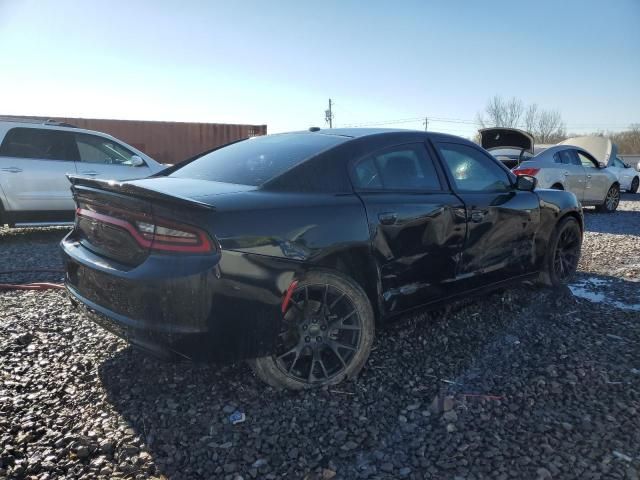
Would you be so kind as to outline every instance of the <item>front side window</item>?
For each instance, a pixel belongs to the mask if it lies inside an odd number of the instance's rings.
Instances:
[[[31,159],[54,160],[61,160],[72,161],[76,159],[77,155],[72,134],[68,132],[50,129],[24,128],[14,128],[8,131],[0,147],[0,156],[4,156]]]
[[[462,191],[473,192],[485,192],[506,191],[511,189],[511,183],[507,173],[489,157],[471,146],[451,143],[438,143],[437,147],[440,152],[457,188]]]
[[[597,168],[597,165],[594,160],[593,160],[582,152],[577,152],[577,154],[582,166],[586,168]]]
[[[396,146],[368,156],[357,163],[354,167],[354,182],[356,187],[360,189],[414,190],[441,190],[442,188],[433,160],[428,154],[424,144],[418,143],[406,145]]]
[[[114,165],[133,166],[132,158],[135,154],[112,140],[94,135],[78,133],[75,137],[81,163],[87,163],[110,164]]]

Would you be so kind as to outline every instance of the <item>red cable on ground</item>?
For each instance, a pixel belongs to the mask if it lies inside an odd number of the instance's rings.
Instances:
[[[65,289],[64,285],[44,282],[39,283],[21,284],[0,284],[0,290],[38,290],[61,289]]]

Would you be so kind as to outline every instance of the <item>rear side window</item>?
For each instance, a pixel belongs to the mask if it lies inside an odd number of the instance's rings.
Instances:
[[[256,137],[226,146],[204,155],[171,173],[170,177],[199,179],[247,185],[259,186],[280,175],[296,165],[320,153],[346,141],[347,137],[309,133],[310,134],[284,134]]]
[[[493,159],[474,148],[466,145],[450,143],[438,143],[437,146],[456,185],[459,190],[469,192],[496,192],[507,191],[511,189],[511,183],[508,174]]]
[[[572,151],[568,150],[562,150],[554,154],[554,160],[558,163],[568,165],[572,164],[576,164],[575,158]]]
[[[72,161],[77,159],[77,151],[72,133],[68,132],[49,129],[23,128],[14,128],[8,131],[0,147],[0,155],[19,158],[53,160],[63,160]]]
[[[442,188],[433,160],[428,153],[423,143],[404,145],[392,147],[368,156],[358,162],[353,169],[353,178],[355,186],[360,189],[414,190],[441,190]]]

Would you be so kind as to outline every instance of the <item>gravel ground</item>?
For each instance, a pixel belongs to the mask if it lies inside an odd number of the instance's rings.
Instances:
[[[0,301],[0,478],[168,478],[275,479],[430,478],[439,479],[522,478],[639,479],[640,465],[640,198],[627,195],[616,215],[586,213],[587,231],[578,279],[572,287],[559,292],[522,287],[454,307],[447,315],[419,315],[388,327],[378,335],[370,361],[358,379],[327,391],[279,392],[262,385],[244,365],[216,366],[164,363],[148,358],[80,317],[60,292],[1,292]],[[64,229],[33,232],[0,230],[0,271],[32,266],[59,268],[56,249]],[[58,280],[54,274],[44,273],[33,279],[6,274],[0,281]],[[238,409],[246,414],[246,422],[232,426],[227,417]]]

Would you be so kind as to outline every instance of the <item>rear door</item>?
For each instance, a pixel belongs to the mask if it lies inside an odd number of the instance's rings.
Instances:
[[[571,148],[554,153],[554,162],[562,164],[562,172],[564,179],[564,183],[565,189],[575,194],[578,200],[582,201],[584,196],[585,176],[585,170],[576,154]]]
[[[531,270],[534,264],[534,238],[540,221],[539,200],[536,193],[516,190],[508,173],[496,160],[479,148],[465,144],[438,142],[437,147],[456,193],[464,202],[466,209],[467,233],[461,259],[458,263],[456,278],[466,290],[522,274]]]
[[[464,205],[447,187],[443,172],[434,160],[434,152],[423,143],[409,143],[386,148],[361,158],[352,165],[351,173],[354,186],[366,209],[374,253],[381,274],[383,303],[387,312],[397,312],[420,305],[455,292],[455,287],[450,283],[454,280],[465,233]]]
[[[608,168],[615,174],[619,181],[623,190],[629,190],[631,185],[632,180],[634,176],[634,172],[633,169],[629,168],[620,160],[616,157],[611,160]]]
[[[79,175],[102,179],[126,180],[144,178],[150,176],[153,172],[145,162],[137,167],[131,158],[137,155],[119,143],[109,138],[85,133],[75,133],[75,140],[79,154],[79,160],[77,164],[77,170]]]
[[[0,183],[6,199],[6,210],[20,213],[49,211],[72,212],[74,208],[69,182],[65,174],[76,174],[74,159],[78,156],[72,134],[61,130],[24,127],[17,127],[8,131],[0,147]]]

